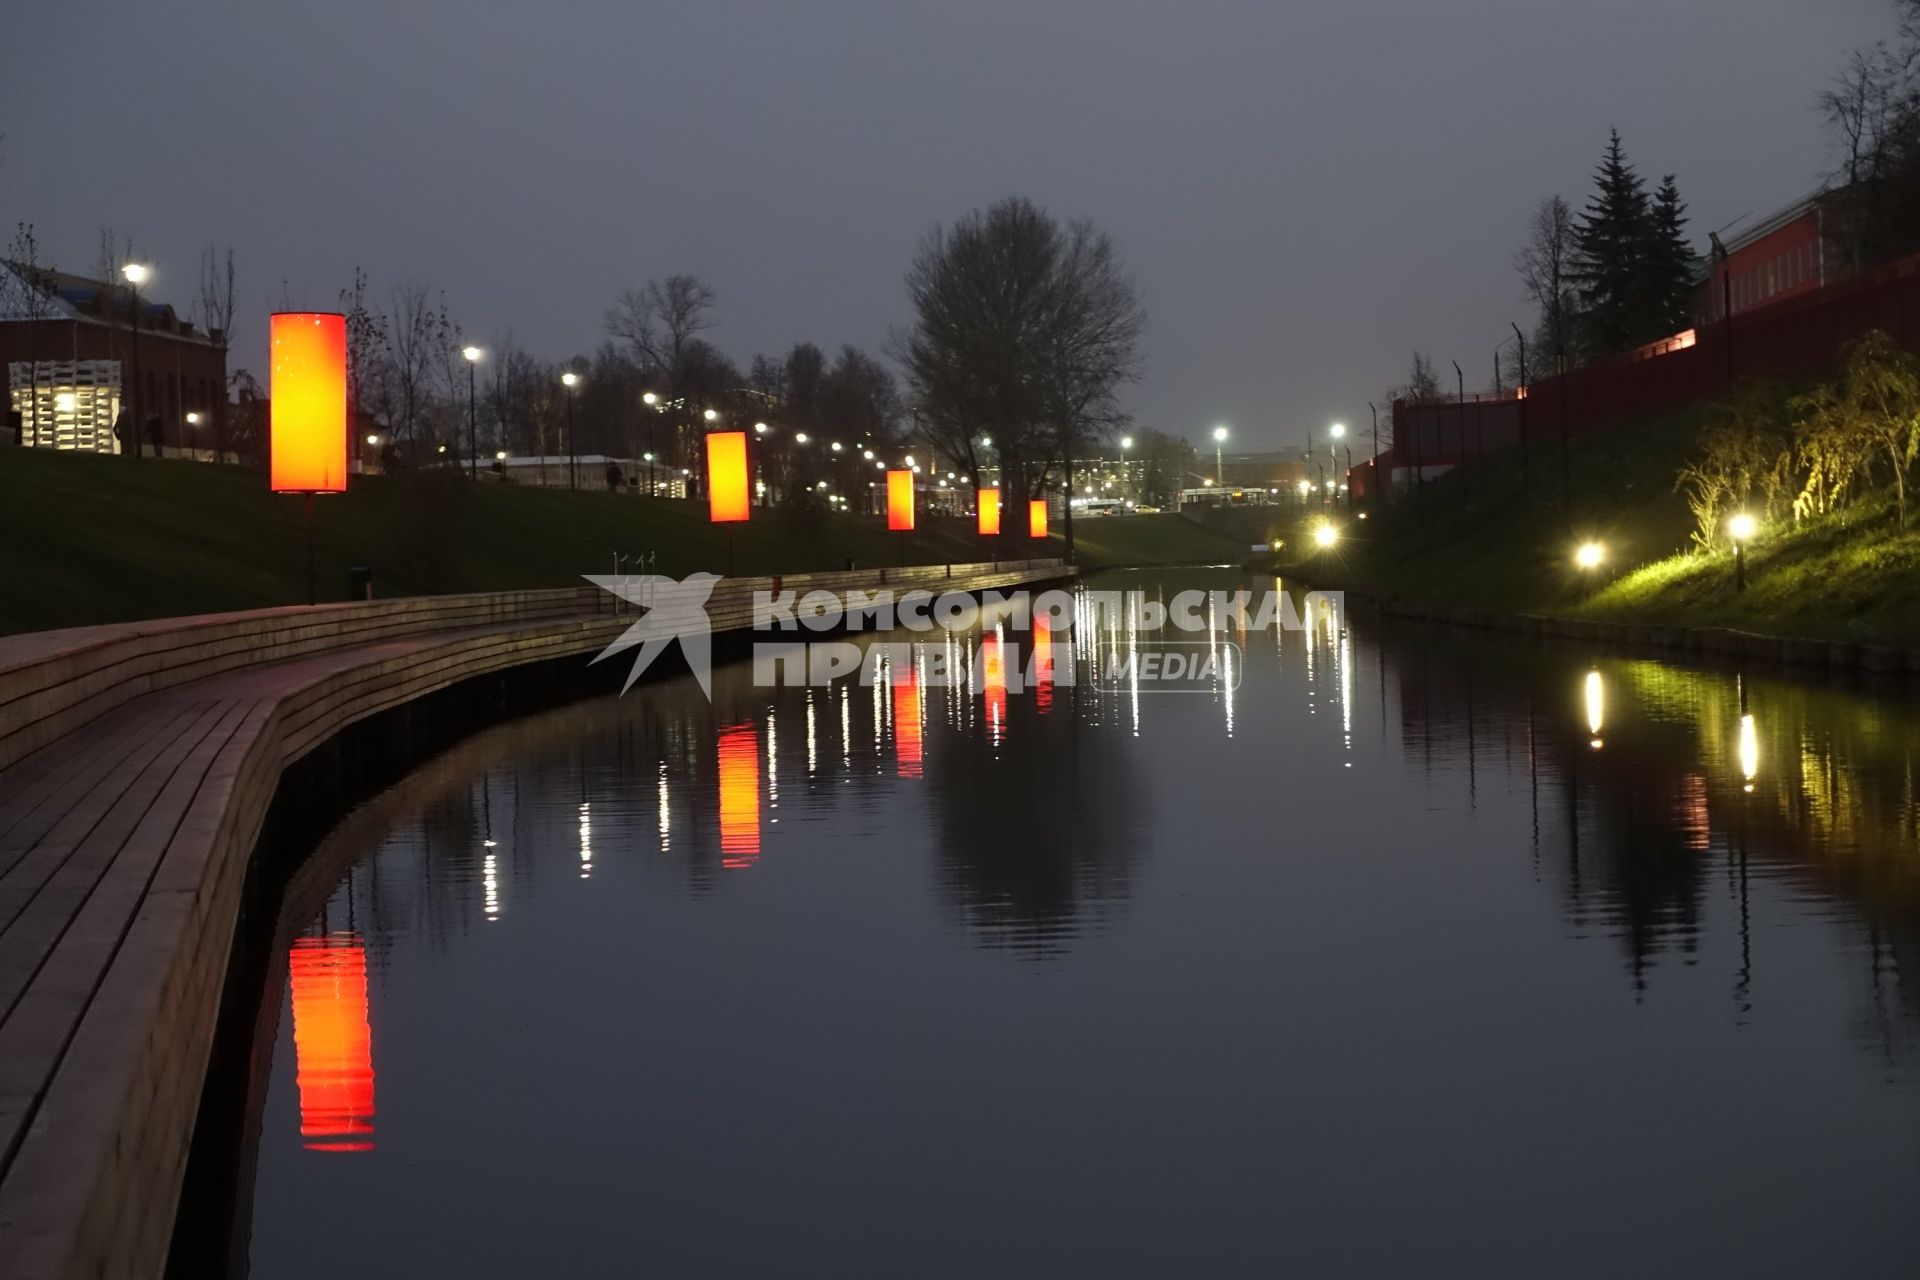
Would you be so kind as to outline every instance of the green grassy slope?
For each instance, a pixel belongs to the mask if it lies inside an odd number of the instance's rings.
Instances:
[[[1155,564],[1234,563],[1245,557],[1245,548],[1235,539],[1202,527],[1182,515],[1170,514],[1083,517],[1075,520],[1075,548],[1078,561],[1084,569]]]
[[[0,633],[170,615],[305,602],[307,570],[302,498],[269,494],[259,473],[231,467],[6,449],[0,451]],[[614,554],[654,552],[658,572],[727,571],[729,533],[708,523],[704,503],[463,482],[447,476],[357,478],[348,494],[314,499],[316,590],[320,600],[343,598],[348,565],[371,567],[378,596],[567,585],[583,574],[611,572]],[[966,519],[923,517],[911,536],[889,534],[880,518],[757,510],[751,522],[732,527],[732,567],[740,574],[787,573],[860,566],[977,560],[997,554]],[[1080,543],[1090,564],[1221,559],[1216,539],[1176,516],[1082,520]],[[1045,544],[1010,539],[997,548],[1000,557],[1062,554],[1058,530]]]
[[[1691,553],[1692,518],[1673,483],[1708,410],[1699,409],[1572,439],[1565,458],[1570,502],[1562,501],[1562,451],[1558,440],[1532,443],[1524,474],[1518,449],[1475,460],[1365,522],[1338,513],[1343,539],[1331,553],[1297,554],[1292,564],[1306,578],[1435,604],[1697,625],[1722,625],[1781,634],[1920,644],[1920,534],[1895,529],[1889,503],[1877,497],[1829,519],[1768,529],[1749,552],[1749,591],[1735,593],[1731,553],[1700,555]],[[1590,538],[1606,545],[1606,563],[1589,573],[1573,566],[1573,549]],[[1289,547],[1311,546],[1297,528]]]

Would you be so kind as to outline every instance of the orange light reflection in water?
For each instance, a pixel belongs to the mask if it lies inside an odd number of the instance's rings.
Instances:
[[[324,937],[296,939],[288,956],[302,1143],[309,1151],[356,1152],[373,1150],[375,1101],[364,943],[354,934],[332,934]]]
[[[761,850],[759,793],[760,773],[757,728],[751,721],[722,728],[717,743],[720,836],[723,868],[744,869],[756,863]]]
[[[983,666],[983,694],[990,742],[997,745],[1003,741],[1005,733],[1007,698],[1004,645],[998,632],[987,632],[982,636],[981,651]]]
[[[909,660],[895,668],[892,674],[893,698],[893,728],[897,776],[905,778],[922,777],[923,742],[922,721],[922,700],[914,664]]]
[[[1036,711],[1040,714],[1046,714],[1051,708],[1053,695],[1054,673],[1053,643],[1051,633],[1043,620],[1036,618],[1033,629],[1033,644],[1032,666],[1034,677]]]

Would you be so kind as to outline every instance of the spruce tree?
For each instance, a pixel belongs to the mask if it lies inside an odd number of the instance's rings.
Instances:
[[[1687,224],[1686,207],[1679,195],[1673,174],[1665,176],[1652,201],[1652,237],[1647,262],[1647,285],[1650,297],[1649,319],[1653,332],[1644,334],[1641,341],[1652,341],[1684,331],[1695,323],[1698,272],[1695,254],[1683,230]]]
[[[1572,276],[1581,305],[1579,345],[1586,359],[1600,358],[1635,346],[1649,324],[1647,260],[1653,238],[1653,215],[1643,182],[1625,157],[1618,131],[1613,129],[1605,155],[1595,174],[1595,191],[1574,227],[1575,254]]]

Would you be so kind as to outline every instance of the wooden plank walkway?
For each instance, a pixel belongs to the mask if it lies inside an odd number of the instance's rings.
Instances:
[[[474,677],[544,660],[595,653],[634,619],[596,589],[582,588],[282,609],[0,638],[0,1280],[160,1276],[166,1253],[217,1014],[246,869],[282,771],[352,723]],[[722,580],[708,605],[716,632],[748,627],[754,590],[816,590],[1002,590],[1068,575],[1056,560]]]

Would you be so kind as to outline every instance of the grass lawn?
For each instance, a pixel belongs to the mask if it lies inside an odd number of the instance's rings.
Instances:
[[[1475,460],[1363,522],[1339,512],[1342,540],[1330,553],[1296,554],[1292,565],[1306,579],[1444,605],[1696,625],[1731,626],[1768,633],[1898,644],[1920,643],[1920,531],[1896,529],[1890,501],[1878,494],[1833,517],[1766,529],[1748,553],[1748,591],[1736,593],[1731,552],[1697,555],[1689,539],[1694,524],[1673,479],[1690,453],[1707,410],[1697,409],[1572,439],[1565,455],[1570,503],[1562,503],[1562,452],[1559,440],[1531,441],[1524,472],[1517,448]],[[1607,559],[1592,572],[1575,568],[1572,550],[1587,539],[1603,543]],[[1298,528],[1288,541],[1294,549],[1312,545]]]
[[[369,567],[379,596],[568,585],[585,573],[611,573],[615,554],[655,553],[657,571],[674,577],[698,569],[726,572],[731,535],[733,569],[740,574],[793,573],[845,567],[986,560],[996,549],[974,533],[972,520],[923,516],[912,535],[889,534],[881,518],[756,509],[752,521],[728,530],[708,524],[705,503],[463,481],[449,476],[358,477],[347,494],[314,499],[315,561],[318,599],[342,599],[349,565]],[[0,450],[0,633],[305,602],[307,576],[302,498],[268,494],[262,475],[242,468],[11,448]],[[1220,559],[1218,539],[1177,516],[1087,519],[1075,530],[1088,565]],[[1043,544],[1020,538],[1000,541],[1000,558],[1060,555],[1064,546],[1057,533]]]

